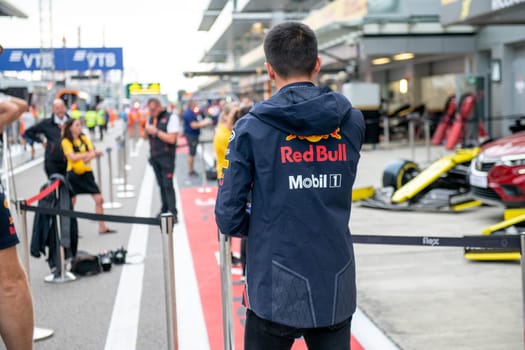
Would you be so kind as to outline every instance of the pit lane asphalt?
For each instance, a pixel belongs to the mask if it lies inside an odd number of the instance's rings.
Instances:
[[[485,262],[475,262],[463,259],[463,248],[439,248],[367,245],[355,244],[357,271],[358,305],[387,336],[402,349],[523,349],[521,272],[519,263]],[[502,220],[503,208],[485,206],[462,213],[427,213],[388,211],[361,207],[357,204],[353,208],[350,224],[352,234],[434,236],[447,236],[480,235],[483,228]],[[412,153],[408,147],[395,147],[389,150],[379,149],[373,150],[365,145],[362,155],[355,186],[371,186],[380,187],[383,168],[387,163],[396,159],[411,159]],[[415,162],[427,163],[426,148],[417,147]],[[431,148],[431,160],[435,160],[448,152],[437,146]]]

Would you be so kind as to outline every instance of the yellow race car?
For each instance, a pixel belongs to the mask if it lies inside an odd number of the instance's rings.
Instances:
[[[468,171],[471,160],[479,153],[479,147],[467,149],[459,149],[453,154],[442,157],[423,170],[419,169],[418,165],[412,161],[402,160],[395,161],[387,165],[383,173],[383,187],[377,190],[365,189],[356,189],[353,193],[353,200],[359,200],[362,206],[381,209],[402,210],[445,211],[460,211],[483,205],[480,201],[473,198],[470,192],[470,186],[468,180]]]

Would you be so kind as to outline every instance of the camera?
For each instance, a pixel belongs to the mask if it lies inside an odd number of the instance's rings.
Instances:
[[[127,250],[125,250],[123,246],[115,251],[112,251],[111,254],[111,258],[112,262],[118,265],[119,264],[125,264],[126,262],[126,258]]]

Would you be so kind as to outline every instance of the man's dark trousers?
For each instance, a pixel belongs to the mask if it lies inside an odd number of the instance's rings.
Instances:
[[[351,319],[345,321],[329,327],[304,329],[300,328],[295,328],[280,324],[260,318],[252,311],[248,309],[246,315],[244,346],[244,350],[290,350],[296,338],[303,336],[309,350],[350,350],[350,333]]]
[[[174,215],[175,219],[177,218],[176,202],[173,182],[175,163],[175,158],[161,157],[163,158],[150,158],[149,162],[153,168],[160,189],[162,205],[161,209],[161,213],[170,212]]]

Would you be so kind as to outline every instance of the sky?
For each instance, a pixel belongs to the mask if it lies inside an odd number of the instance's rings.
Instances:
[[[208,66],[198,63],[211,44],[206,33],[197,31],[202,15],[210,0],[193,0],[189,1],[169,0],[41,0],[6,0],[28,15],[27,19],[0,17],[0,44],[5,48],[39,48],[42,41],[44,47],[50,47],[52,33],[52,47],[63,47],[64,38],[67,47],[78,47],[80,27],[80,46],[85,47],[119,47],[123,48],[124,83],[136,81],[142,83],[159,82],[163,93],[167,93],[172,100],[176,99],[178,90],[195,91],[202,80],[183,78],[183,72],[189,70],[205,70]],[[40,2],[43,8],[42,35],[40,21]],[[49,3],[52,9],[50,17]]]

